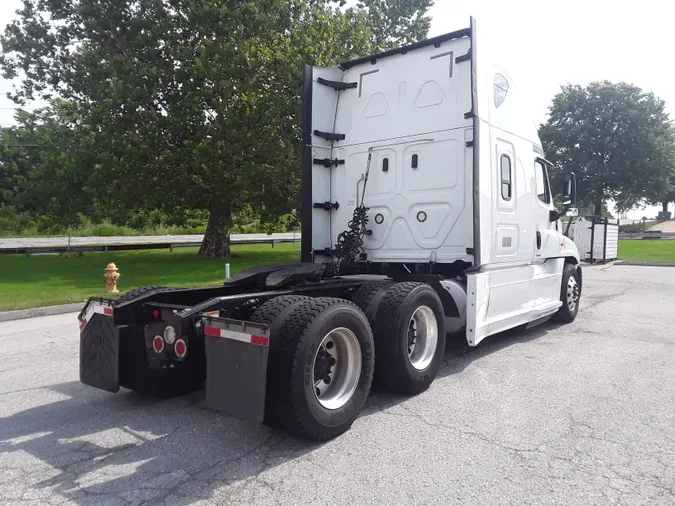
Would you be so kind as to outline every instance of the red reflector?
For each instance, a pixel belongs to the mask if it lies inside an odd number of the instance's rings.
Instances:
[[[159,310],[156,309],[152,311],[152,314],[153,318],[158,319],[160,315],[160,314]]]
[[[113,316],[113,308],[109,307],[105,307],[103,310],[104,315],[111,316]]]
[[[155,336],[153,340],[153,348],[156,353],[161,353],[164,349],[164,339],[160,336]]]
[[[264,336],[260,336],[252,335],[251,338],[251,343],[260,346],[267,347],[269,344],[269,338],[268,338]]]
[[[87,320],[84,320],[80,322],[80,331],[83,331],[87,324]]]
[[[213,327],[205,327],[204,330],[205,335],[219,337],[221,336],[220,329]]]
[[[185,357],[187,350],[187,346],[185,342],[181,339],[180,339],[176,341],[174,349],[176,354],[179,358],[181,358]]]

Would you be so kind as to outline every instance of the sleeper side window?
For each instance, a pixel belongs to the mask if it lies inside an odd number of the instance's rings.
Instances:
[[[509,156],[503,153],[500,160],[501,191],[501,196],[503,200],[507,201],[511,200],[512,194],[512,167],[511,160]]]
[[[535,166],[536,188],[537,195],[540,201],[546,204],[550,204],[551,198],[548,180],[548,176],[546,168],[541,162],[535,160]]]

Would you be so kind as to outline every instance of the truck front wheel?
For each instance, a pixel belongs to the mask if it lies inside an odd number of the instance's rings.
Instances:
[[[562,305],[554,316],[552,320],[562,323],[570,323],[575,320],[578,311],[581,292],[581,284],[578,272],[576,267],[569,263],[565,263],[563,268],[560,298]]]
[[[373,338],[369,323],[361,310],[355,305],[345,300],[332,298],[311,298],[293,304],[292,311],[284,313],[281,325],[271,324],[270,347],[268,369],[267,410],[273,410],[271,418],[278,420],[282,427],[299,436],[319,441],[328,440],[348,430],[359,414],[369,393],[372,380],[374,363]]]

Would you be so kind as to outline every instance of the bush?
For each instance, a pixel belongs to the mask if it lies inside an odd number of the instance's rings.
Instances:
[[[109,223],[103,223],[74,231],[73,235],[84,236],[127,236],[140,235],[139,232],[129,227],[116,225]]]
[[[161,210],[143,211],[121,215],[115,218],[94,223],[89,216],[78,214],[72,228],[65,225],[53,216],[19,213],[14,206],[0,205],[0,236],[48,236],[53,235],[94,236],[170,235],[193,234],[205,234],[209,211],[186,209],[174,209],[169,216]],[[293,214],[285,214],[272,221],[263,221],[248,206],[233,216],[232,233],[266,233],[299,231],[299,222]]]
[[[641,223],[628,224],[619,226],[619,231],[623,233],[638,233],[644,231],[645,227],[644,228],[643,223],[639,222]]]
[[[642,232],[659,223],[663,223],[660,221],[647,221],[646,223],[642,222],[630,224],[620,225],[619,227],[619,231],[625,233],[638,233]]]

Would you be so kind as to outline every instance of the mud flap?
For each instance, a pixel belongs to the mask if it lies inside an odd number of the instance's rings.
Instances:
[[[264,417],[266,387],[267,365],[269,349],[269,329],[267,325],[216,317],[206,317],[202,320],[204,325],[206,360],[206,402],[209,407],[243,419],[260,423]]]
[[[90,302],[79,316],[80,324],[80,381],[84,384],[114,393],[119,392],[119,337],[117,329],[113,324],[112,307],[105,303]]]

